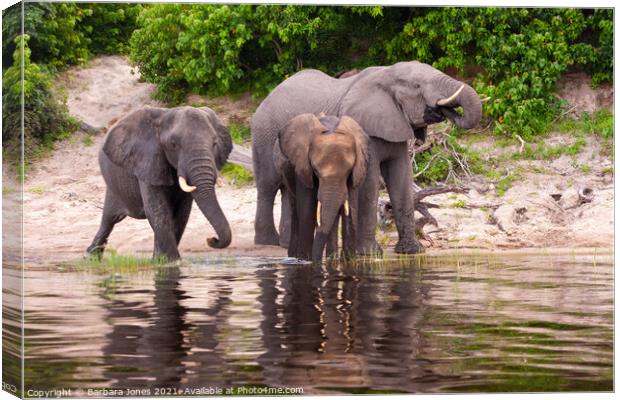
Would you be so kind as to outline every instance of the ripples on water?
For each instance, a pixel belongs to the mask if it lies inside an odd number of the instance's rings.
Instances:
[[[29,269],[25,271],[25,376],[27,389],[74,388],[171,388],[180,389],[210,387],[303,387],[305,393],[459,392],[613,390],[613,261],[612,257],[550,256],[505,257],[503,256],[429,257],[371,264],[322,266],[277,264],[275,259],[232,258],[216,260],[194,260],[179,267],[158,267],[106,270],[76,268]],[[18,349],[10,340],[19,337],[17,293],[4,289],[4,326],[5,362],[17,362]],[[4,279],[17,283],[18,271],[5,268]],[[18,368],[5,369],[6,381]]]

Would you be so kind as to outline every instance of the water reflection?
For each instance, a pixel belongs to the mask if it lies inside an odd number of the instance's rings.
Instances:
[[[144,388],[153,391],[159,388],[182,390],[210,387],[226,388],[248,386],[303,387],[306,393],[346,392],[351,393],[485,391],[612,390],[613,272],[611,256],[594,263],[592,258],[558,257],[533,257],[517,259],[435,259],[367,265],[287,266],[268,260],[244,259],[196,262],[186,266],[151,268],[139,271],[90,271],[30,270],[26,272],[26,381],[31,388]],[[10,320],[9,304],[2,309]]]

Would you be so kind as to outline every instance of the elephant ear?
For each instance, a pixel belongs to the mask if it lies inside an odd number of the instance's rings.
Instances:
[[[343,99],[341,104],[340,115],[347,115],[353,118],[357,123],[363,127],[367,135],[391,142],[402,142],[413,138],[413,131],[401,107],[396,100],[394,94],[387,89],[393,84],[393,78],[389,76],[387,67],[373,72],[365,77],[355,81]]]
[[[353,188],[358,188],[365,178],[368,166],[368,152],[369,140],[368,136],[358,123],[355,120],[348,116],[342,116],[338,129],[352,135],[355,140],[355,146],[356,156],[355,163],[352,170],[352,184]]]
[[[214,155],[217,169],[219,170],[224,166],[233,147],[232,140],[228,130],[214,111],[207,107],[200,107],[200,110],[206,113],[212,125],[215,134],[214,141]]]
[[[165,155],[164,150],[160,143],[159,136],[159,118],[167,111],[163,109],[146,107],[131,113],[116,123],[108,133],[102,149],[105,154],[112,162],[133,174],[140,180],[156,186],[167,186],[175,184],[174,172]]]
[[[296,191],[294,181],[295,183],[295,172],[293,167],[286,156],[282,152],[279,138],[276,139],[273,150],[273,159],[276,170],[283,177],[283,182],[290,193],[294,195]]]
[[[314,186],[313,177],[313,171],[310,163],[309,156],[310,145],[315,135],[321,133],[325,129],[316,116],[312,114],[300,114],[289,121],[279,133],[280,150],[293,167],[296,173],[300,178],[306,187],[311,188]]]

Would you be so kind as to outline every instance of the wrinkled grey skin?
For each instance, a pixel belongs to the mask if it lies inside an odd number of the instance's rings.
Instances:
[[[288,251],[288,256],[302,259],[312,259],[313,263],[320,264],[325,250],[329,258],[338,256],[338,227],[341,219],[342,227],[343,258],[349,259],[355,255],[355,241],[357,226],[357,189],[364,180],[367,168],[368,137],[354,120],[346,116],[342,118],[331,116],[318,117],[312,114],[301,114],[291,119],[279,134],[274,147],[274,162],[291,197],[291,241]]]
[[[375,238],[376,211],[380,178],[384,178],[393,207],[399,238],[395,251],[399,253],[416,253],[424,251],[415,237],[414,206],[412,199],[412,172],[407,150],[407,141],[411,139],[424,140],[427,126],[448,118],[461,128],[470,129],[477,125],[481,115],[482,105],[477,93],[467,84],[456,98],[444,106],[438,106],[437,102],[452,95],[464,84],[427,65],[413,61],[398,63],[388,67],[370,67],[353,76],[343,79],[336,79],[316,70],[304,70],[280,83],[260,105],[252,119],[252,144],[254,168],[258,194],[255,224],[255,243],[287,246],[290,233],[290,220],[281,217],[279,237],[273,221],[273,203],[278,189],[283,193],[282,215],[289,215],[290,200],[273,163],[273,145],[280,130],[295,115],[307,113],[349,116],[356,120],[370,137],[368,173],[360,188],[359,209],[359,233],[356,239],[356,247],[359,254],[381,253]],[[463,115],[454,110],[459,106],[463,108]]]
[[[182,107],[170,109],[145,107],[131,113],[117,123],[109,132],[99,155],[100,169],[107,186],[101,225],[92,243],[87,250],[90,254],[101,256],[108,238],[115,224],[128,216],[138,219],[148,219],[155,235],[153,257],[165,257],[169,260],[179,259],[178,246],[189,218],[193,199],[216,232],[217,238],[208,238],[208,245],[215,248],[225,248],[231,243],[231,232],[229,224],[218,203],[214,186],[218,171],[226,161],[232,149],[232,141],[227,129],[211,109],[204,107],[200,108]],[[180,190],[178,176],[184,177],[188,184],[197,187],[192,193]]]

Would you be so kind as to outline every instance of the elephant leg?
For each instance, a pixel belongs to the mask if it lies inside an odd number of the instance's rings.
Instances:
[[[415,237],[415,230],[413,192],[412,182],[413,182],[412,168],[410,164],[407,147],[402,143],[389,144],[392,149],[390,153],[394,156],[384,163],[382,167],[382,172],[388,191],[394,214],[395,221],[399,237],[398,243],[395,247],[395,253],[415,254],[423,252],[423,247]]]
[[[291,231],[290,244],[288,247],[288,256],[291,257],[299,258],[301,253],[301,248],[299,244],[299,222],[297,216],[297,207],[294,201],[291,204]]]
[[[376,139],[371,138],[370,143],[368,168],[366,177],[358,191],[358,229],[356,237],[356,246],[357,254],[364,255],[382,255],[382,250],[376,241],[375,232],[377,221],[377,206],[380,183],[380,163],[377,155],[377,151],[380,144],[376,143]]]
[[[162,257],[166,257],[169,262],[180,258],[180,256],[177,248],[176,227],[173,215],[174,211],[169,187],[161,186],[153,186],[140,181],[140,189],[146,216],[154,232],[154,241],[153,260]]]
[[[107,240],[112,231],[114,226],[125,218],[127,214],[121,201],[112,194],[109,189],[106,189],[103,211],[100,226],[91,244],[87,249],[88,253],[101,259],[101,257],[107,243]]]
[[[296,208],[299,230],[298,241],[299,253],[297,257],[303,259],[310,260],[311,258],[314,239],[314,234],[316,222],[317,196],[316,190],[307,188],[301,181],[297,180],[296,187]]]
[[[279,189],[279,184],[272,184],[268,185],[260,184],[257,179],[257,208],[255,220],[255,233],[254,244],[279,246],[279,236],[274,224],[273,210],[275,197]]]
[[[255,137],[253,137],[252,150],[252,156],[256,182],[257,192],[257,204],[255,222],[255,231],[254,244],[279,246],[279,236],[276,230],[274,222],[273,210],[275,197],[282,184],[282,178],[273,161],[273,143],[262,143],[261,141],[255,142]]]
[[[175,236],[177,245],[178,246],[182,237],[191,213],[192,206],[193,202],[193,197],[187,193],[181,192],[175,204],[174,215],[173,215],[175,226]]]
[[[342,257],[346,260],[352,259],[355,255],[355,239],[356,235],[355,228],[353,221],[352,215],[345,216],[342,217],[342,226],[341,230],[342,234]]]
[[[291,235],[291,220],[292,212],[291,214],[292,202],[293,202],[292,197],[287,188],[283,186],[280,188],[281,196],[281,213],[279,225],[279,245],[284,248],[288,248],[290,243]]]

